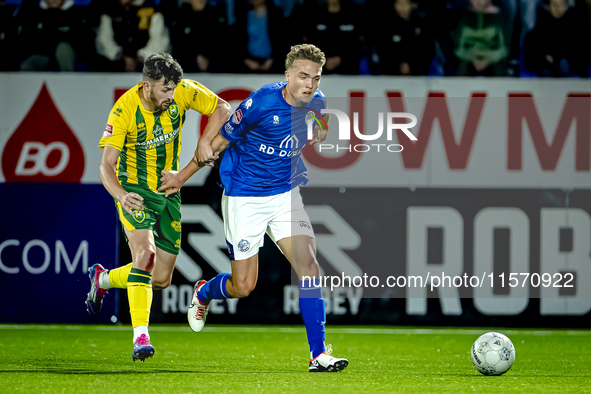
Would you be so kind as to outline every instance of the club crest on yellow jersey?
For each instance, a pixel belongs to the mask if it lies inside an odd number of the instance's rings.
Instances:
[[[178,105],[174,104],[172,104],[168,109],[168,113],[171,119],[171,120],[175,120],[179,115],[179,109]]]

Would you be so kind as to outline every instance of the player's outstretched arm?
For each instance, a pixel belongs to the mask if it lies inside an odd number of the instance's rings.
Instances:
[[[213,113],[209,116],[209,120],[203,134],[199,139],[198,145],[196,149],[194,157],[180,172],[162,170],[161,187],[157,190],[161,191],[166,190],[165,196],[172,194],[180,190],[180,189],[192,175],[205,166],[213,167],[213,162],[218,158],[218,154],[212,149],[211,142],[221,127],[228,119],[231,113],[231,107],[227,102],[219,97],[216,107]]]
[[[203,162],[199,161],[196,155],[195,155],[185,168],[191,170],[191,175],[206,166],[213,166],[213,161],[219,157],[219,153],[223,151],[228,146],[229,142],[222,135],[218,133],[211,143],[210,147],[213,153],[213,159]],[[166,190],[165,197],[178,191],[179,191],[186,181],[179,176],[180,172],[162,170],[161,186],[158,191]]]
[[[109,146],[105,146],[101,158],[99,169],[99,178],[108,192],[117,200],[120,202],[122,208],[132,215],[131,209],[142,210],[143,208],[142,204],[143,198],[135,193],[129,193],[123,189],[118,181],[114,171],[116,167],[116,163],[120,153],[119,149]]]
[[[221,133],[218,133],[213,140],[211,144],[212,149],[215,155],[219,155],[222,151],[226,149],[230,142],[221,135]]]
[[[195,154],[198,162],[209,162],[218,158],[214,156],[214,152],[212,149],[212,142],[218,133],[223,124],[228,120],[231,114],[231,106],[225,101],[219,97],[215,111],[210,115],[207,126],[205,128],[202,135],[199,139]]]

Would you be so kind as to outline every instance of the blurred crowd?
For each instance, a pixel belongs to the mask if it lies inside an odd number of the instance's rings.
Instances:
[[[591,69],[590,28],[591,0],[0,0],[0,71],[65,71],[132,72],[141,71],[143,59],[155,52],[168,51],[179,61],[185,72],[234,73],[283,73],[285,56],[292,44],[311,43],[320,47],[328,57],[323,74],[421,75],[440,76],[503,76],[588,77]]]

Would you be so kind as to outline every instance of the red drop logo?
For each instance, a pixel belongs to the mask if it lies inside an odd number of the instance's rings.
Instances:
[[[60,182],[79,183],[84,172],[85,164],[85,158],[83,149],[79,141],[63,118],[55,104],[45,84],[44,84],[35,102],[21,123],[9,139],[4,149],[2,157],[2,170],[7,182]]]

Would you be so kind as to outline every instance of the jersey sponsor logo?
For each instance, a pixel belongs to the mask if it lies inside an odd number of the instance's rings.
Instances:
[[[171,132],[166,134],[162,134],[163,129],[161,127],[157,127],[153,129],[154,137],[147,141],[143,142],[139,142],[135,144],[136,149],[143,149],[147,150],[154,149],[161,146],[168,144],[172,142],[177,138],[179,133],[179,128],[175,129]]]
[[[280,148],[285,149],[298,149],[299,147],[299,141],[295,134],[291,135],[289,135],[285,138],[283,140],[280,145]]]
[[[116,108],[112,113],[112,114],[118,116],[116,117],[120,117],[122,113],[123,112],[121,108]]]
[[[273,123],[275,124],[279,124],[279,117],[276,115],[274,115],[273,119]]]
[[[243,115],[241,109],[237,109],[234,113],[232,118],[232,122],[239,124],[243,117]]]
[[[134,220],[139,223],[142,223],[145,219],[145,215],[144,211],[132,210]]]
[[[106,126],[103,135],[104,137],[108,137],[112,136],[113,132],[113,126],[110,124],[106,124]]]
[[[244,108],[249,109],[252,104],[252,99],[250,98],[246,101],[245,106],[246,107]]]
[[[181,232],[181,223],[178,221],[174,221],[171,223],[171,227],[177,232]]]
[[[178,105],[174,104],[172,104],[168,109],[167,111],[171,120],[176,120],[174,119],[178,118],[180,111]]]
[[[250,245],[249,241],[243,239],[239,241],[238,245],[238,249],[242,252],[246,252],[250,249]]]
[[[300,154],[302,150],[297,148],[289,150],[284,150],[276,149],[276,147],[271,146],[263,144],[260,144],[258,152],[262,152],[271,155],[277,155],[280,157],[290,157],[294,156],[294,157]]]
[[[2,172],[7,182],[68,182],[77,183],[81,180],[85,167],[85,157],[81,144],[70,126],[66,123],[48,90],[46,85],[43,85],[36,99],[26,116],[7,141],[2,152]]]

